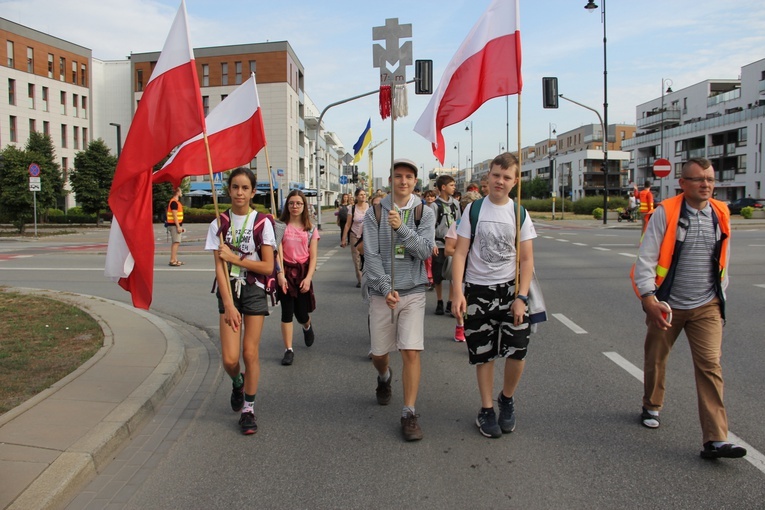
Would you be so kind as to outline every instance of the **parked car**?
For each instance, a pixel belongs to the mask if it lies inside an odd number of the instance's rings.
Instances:
[[[763,209],[765,206],[765,199],[758,199],[752,198],[746,197],[748,198],[740,198],[728,204],[729,209],[731,214],[740,214],[742,207],[752,207],[756,209]]]

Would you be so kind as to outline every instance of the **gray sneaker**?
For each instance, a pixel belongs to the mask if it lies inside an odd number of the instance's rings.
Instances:
[[[498,423],[503,433],[510,433],[514,431],[516,425],[516,421],[514,409],[514,398],[510,397],[509,401],[503,401],[503,394],[501,391],[497,399],[499,412]]]
[[[408,412],[405,417],[401,417],[402,434],[406,441],[417,441],[423,439],[423,434],[418,422],[418,416]]]
[[[475,422],[478,427],[481,434],[489,438],[498,438],[502,436],[502,431],[497,423],[496,416],[494,409],[484,411],[482,408],[478,415]]]

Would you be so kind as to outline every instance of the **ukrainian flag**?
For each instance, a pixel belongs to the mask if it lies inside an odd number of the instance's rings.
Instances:
[[[354,151],[354,156],[353,165],[359,162],[363,154],[364,149],[369,145],[372,139],[371,128],[371,117],[367,124],[365,129],[353,147]]]

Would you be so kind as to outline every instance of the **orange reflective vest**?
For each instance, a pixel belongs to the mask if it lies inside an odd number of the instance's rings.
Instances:
[[[640,201],[639,212],[641,213],[645,213],[653,211],[654,207],[654,201],[652,192],[648,189],[642,189],[638,194],[638,200]]]
[[[173,217],[173,211],[171,207],[174,202],[177,203],[177,209],[175,210],[177,218],[179,224],[183,224],[183,207],[179,200],[172,198],[168,204],[167,210],[166,219],[167,224],[171,225],[175,225],[175,220]]]
[[[660,248],[659,258],[655,270],[656,275],[655,280],[656,290],[661,289],[661,294],[665,297],[669,295],[669,287],[661,288],[671,269],[676,256],[675,249],[682,246],[682,242],[677,242],[676,238],[679,221],[684,200],[684,193],[664,200],[660,204],[665,209],[666,223],[665,233]],[[714,257],[718,264],[718,271],[716,271],[716,283],[718,296],[723,303],[721,283],[725,275],[727,264],[728,245],[730,237],[730,214],[727,205],[714,199],[709,199],[710,204],[717,219],[715,223],[721,233],[716,241]],[[634,279],[635,264],[630,274],[634,291],[640,298],[640,294]]]

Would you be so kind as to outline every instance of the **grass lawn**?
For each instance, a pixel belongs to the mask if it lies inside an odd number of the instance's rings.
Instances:
[[[90,358],[102,347],[104,336],[101,327],[90,315],[71,305],[47,298],[11,292],[2,292],[0,287],[0,414],[4,413],[45,389],[72,372]]]

